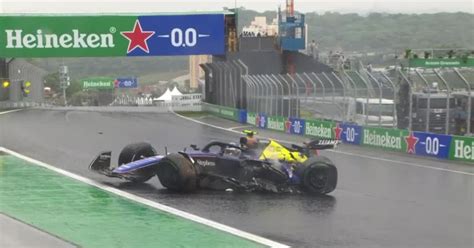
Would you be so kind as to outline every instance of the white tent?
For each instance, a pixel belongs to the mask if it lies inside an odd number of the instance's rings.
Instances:
[[[172,93],[168,88],[165,93],[161,96],[158,98],[152,99],[155,101],[171,101],[172,99]]]
[[[184,95],[177,89],[176,85],[171,92],[171,96],[179,96]]]

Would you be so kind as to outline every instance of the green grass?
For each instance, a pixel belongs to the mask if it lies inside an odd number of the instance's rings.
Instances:
[[[4,213],[63,239],[71,242],[81,247],[99,247],[103,248],[128,247],[152,248],[157,247],[264,247],[259,244],[210,227],[202,224],[167,213],[105,191],[19,159],[13,156],[3,155],[0,159],[0,212]]]

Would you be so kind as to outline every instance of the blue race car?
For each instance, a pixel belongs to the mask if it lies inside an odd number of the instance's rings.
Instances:
[[[163,155],[157,155],[156,151],[149,143],[139,143],[127,145],[121,152],[118,161],[119,166],[111,169],[111,152],[104,152],[97,156],[89,166],[90,170],[106,176],[120,178],[133,182],[142,183],[147,181],[156,175],[164,187],[170,190],[180,192],[192,192],[198,189],[206,189],[251,192],[275,192],[300,193],[304,192],[322,194],[332,193],[337,184],[337,169],[328,158],[318,155],[317,150],[334,148],[339,142],[328,140],[315,140],[308,143],[303,146],[293,145],[289,148],[273,140],[259,140],[258,145],[250,149],[245,146],[246,138],[242,137],[240,145],[217,141],[213,141],[201,149],[194,145],[180,152]]]

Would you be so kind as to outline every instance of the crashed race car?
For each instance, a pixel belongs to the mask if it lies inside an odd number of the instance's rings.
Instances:
[[[180,192],[192,192],[198,189],[203,189],[250,192],[303,193],[328,194],[336,188],[337,182],[337,170],[333,163],[327,158],[319,155],[319,150],[335,148],[339,141],[334,140],[313,140],[300,146],[294,144],[288,147],[274,140],[264,140],[256,139],[254,131],[244,131],[248,136],[240,138],[240,144],[213,141],[200,149],[195,144],[180,152],[163,155],[158,155],[155,149],[148,143],[137,143],[126,146],[121,152],[118,159],[118,167],[111,168],[111,152],[104,152],[97,156],[90,165],[89,169],[105,176],[119,178],[133,182],[142,183],[147,181],[156,175],[164,187],[170,190]]]

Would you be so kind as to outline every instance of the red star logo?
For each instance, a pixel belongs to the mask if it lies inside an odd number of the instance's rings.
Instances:
[[[288,134],[289,133],[291,132],[291,128],[292,124],[290,120],[287,120],[285,123],[285,130]]]
[[[341,140],[341,136],[343,129],[341,128],[339,123],[337,123],[335,129],[334,127],[335,136],[336,140]]]
[[[132,52],[135,48],[139,47],[143,52],[149,53],[149,49],[148,47],[147,40],[156,33],[153,31],[143,31],[140,23],[138,19],[137,19],[135,23],[133,31],[123,32],[121,32],[122,35],[129,40],[129,43],[127,53],[128,53]]]
[[[416,152],[416,144],[418,143],[419,139],[413,135],[413,132],[410,132],[409,136],[406,136],[405,139],[407,146],[407,150],[406,152],[410,154],[415,154]]]

